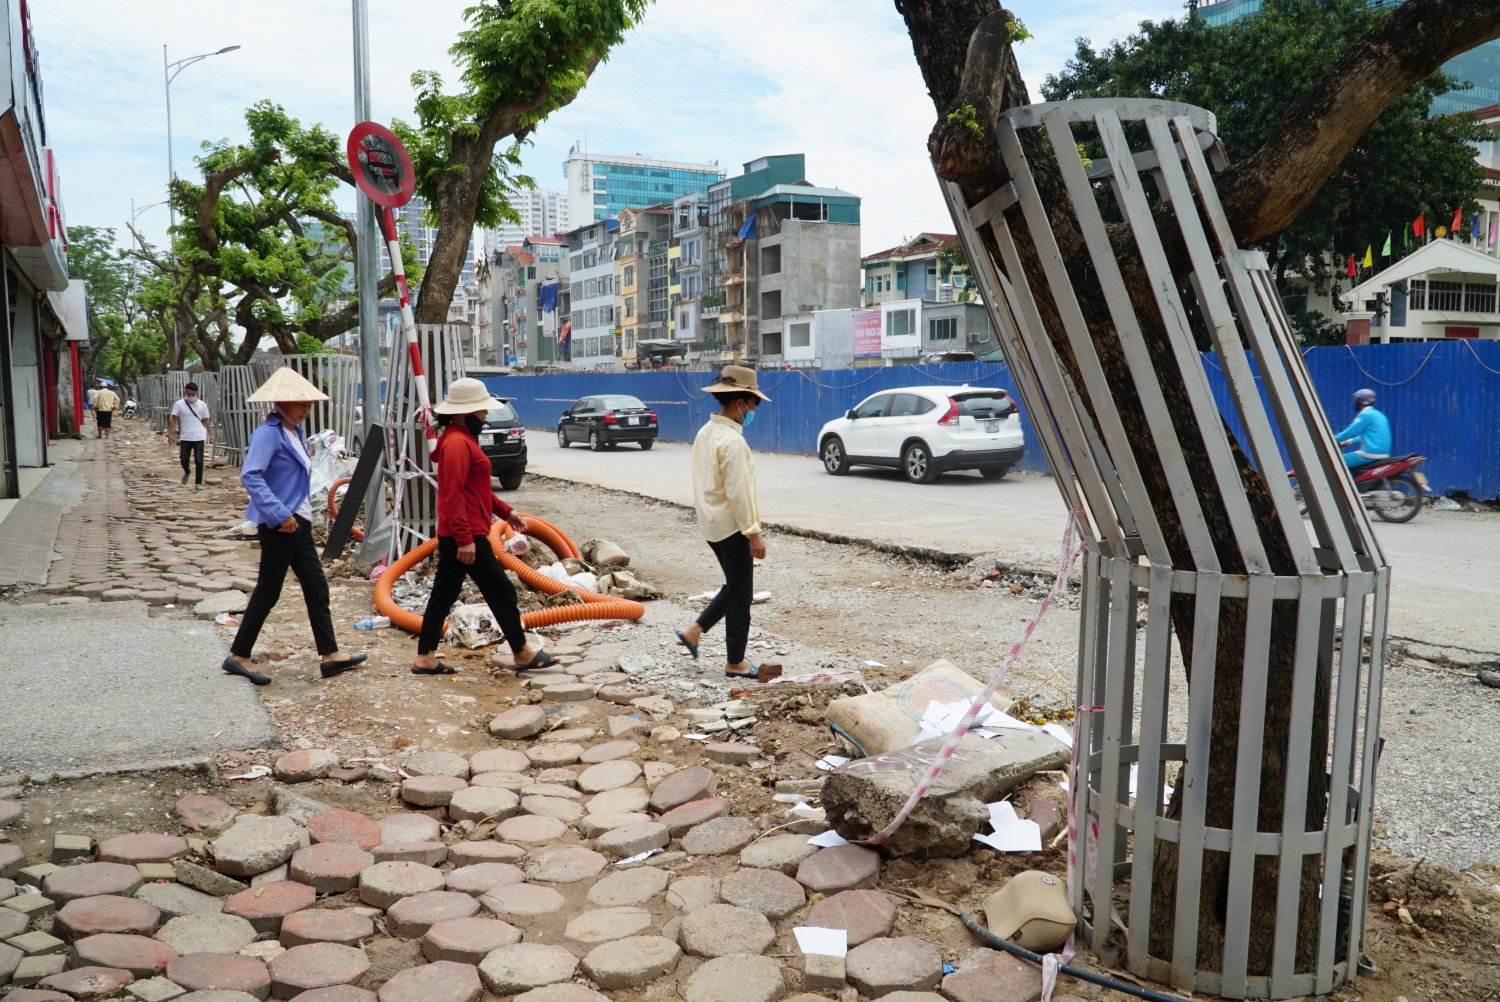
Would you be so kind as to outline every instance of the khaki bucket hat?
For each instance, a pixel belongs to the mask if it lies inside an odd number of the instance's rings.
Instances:
[[[1012,877],[1002,889],[988,897],[982,904],[990,931],[1027,949],[1042,953],[1050,952],[1062,946],[1075,928],[1076,920],[1061,879],[1051,874],[1033,870],[1023,872]]]
[[[331,399],[304,377],[292,368],[283,366],[275,370],[272,374],[256,391],[246,398],[246,402],[259,403],[319,402]]]
[[[714,393],[749,392],[769,403],[771,399],[759,390],[756,370],[741,366],[726,366],[716,378],[705,387],[706,392]]]
[[[447,414],[468,414],[483,409],[492,409],[500,406],[500,401],[493,397],[483,382],[473,378],[459,378],[450,384],[445,399],[433,407],[434,413]]]

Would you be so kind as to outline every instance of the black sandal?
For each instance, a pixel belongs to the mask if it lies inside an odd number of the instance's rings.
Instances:
[[[453,675],[457,673],[453,667],[441,662],[435,667],[430,669],[419,668],[415,666],[411,668],[411,673],[415,675],[433,676],[438,675]]]
[[[221,666],[224,672],[244,678],[257,685],[266,685],[272,682],[271,678],[263,674],[247,669],[232,657],[226,657]]]
[[[341,661],[325,661],[320,663],[320,671],[322,678],[326,679],[334,677],[361,664],[367,660],[367,654],[358,654]]]
[[[514,666],[517,671],[527,671],[544,669],[561,665],[560,660],[548,654],[543,650],[536,653],[530,662],[523,664],[518,663]]]

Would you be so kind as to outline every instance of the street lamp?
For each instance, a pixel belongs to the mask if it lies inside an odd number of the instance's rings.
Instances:
[[[168,199],[171,227],[175,229],[175,207],[170,204],[171,189],[170,185],[175,179],[175,171],[173,163],[170,94],[170,85],[177,75],[187,67],[212,56],[228,53],[240,49],[239,45],[228,46],[214,52],[202,54],[168,63],[167,47],[164,43],[163,49],[164,71],[164,88],[166,96],[166,104],[168,139],[169,182]]]

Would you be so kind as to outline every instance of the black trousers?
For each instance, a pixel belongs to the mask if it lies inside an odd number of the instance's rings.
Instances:
[[[737,664],[744,661],[749,635],[754,587],[754,566],[748,538],[741,533],[737,532],[722,540],[709,543],[723,570],[726,582],[696,621],[705,632],[723,619],[725,624],[727,664]]]
[[[288,568],[295,574],[301,586],[317,650],[322,656],[334,653],[338,649],[331,617],[329,588],[315,547],[310,521],[297,516],[298,531],[284,534],[278,528],[259,525],[260,556],[259,575],[231,649],[235,656],[249,657],[266,619],[279,599]]]
[[[205,442],[201,440],[197,441],[179,441],[179,456],[181,465],[185,475],[191,472],[190,467],[190,458],[194,461],[196,468],[196,478],[195,483],[201,485],[203,481],[203,466]]]
[[[499,625],[512,651],[518,653],[525,647],[526,641],[516,592],[486,537],[474,537],[475,562],[467,565],[458,560],[456,540],[452,537],[438,536],[437,567],[428,604],[424,613],[418,645],[418,655],[425,655],[437,649],[441,640],[444,622],[461,591],[466,577],[475,582]]]

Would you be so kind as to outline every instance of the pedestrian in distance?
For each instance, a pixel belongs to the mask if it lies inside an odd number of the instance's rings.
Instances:
[[[184,487],[195,471],[189,467],[192,460],[196,471],[195,490],[203,490],[203,467],[205,447],[213,441],[209,408],[198,396],[199,386],[192,381],[185,384],[182,398],[175,402],[170,413],[167,434],[168,444],[171,444],[175,432],[179,447],[179,459],[184,473],[180,482]]]
[[[94,405],[96,424],[96,438],[110,438],[113,413],[119,406],[120,402],[119,398],[108,385],[101,385],[95,394]]]
[[[490,463],[476,440],[488,411],[501,405],[478,379],[464,378],[453,381],[444,400],[433,408],[442,428],[433,459],[437,466],[437,566],[418,641],[417,655],[410,672],[417,675],[453,675],[456,669],[441,662],[436,653],[448,614],[459,596],[466,576],[475,582],[512,650],[517,671],[545,669],[561,663],[544,651],[533,651],[527,643],[516,592],[487,539],[493,514],[497,514],[518,533],[525,532],[526,520],[492,492]]]
[[[281,367],[245,400],[250,403],[269,403],[271,410],[251,436],[239,478],[250,498],[246,517],[256,525],[260,554],[259,575],[223,669],[260,685],[270,684],[271,678],[253,669],[252,652],[262,626],[280,596],[288,568],[299,580],[321,663],[321,677],[329,679],[366,661],[366,655],[349,655],[338,650],[331,617],[329,589],[313,540],[309,495],[311,462],[301,428],[314,403],[330,399],[293,369]]]
[[[759,520],[754,459],[744,437],[744,428],[752,423],[757,407],[770,399],[759,390],[755,369],[728,365],[705,389],[715,396],[721,407],[695,436],[692,460],[694,496],[699,528],[723,570],[725,582],[697,620],[676,636],[696,661],[702,634],[724,620],[726,644],[726,677],[765,680],[781,675],[781,666],[772,664],[752,665],[746,659],[754,591],[754,561],[765,558],[766,548]]]
[[[95,397],[97,390],[92,386],[87,389],[85,396],[84,405],[85,411],[92,411]]]

